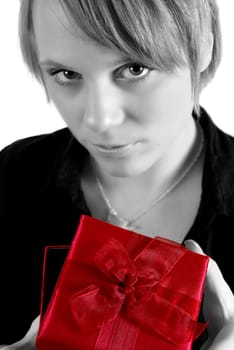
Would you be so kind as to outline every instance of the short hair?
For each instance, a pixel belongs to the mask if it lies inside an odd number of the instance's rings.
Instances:
[[[199,99],[200,93],[213,77],[220,63],[222,48],[219,12],[216,0],[85,0],[57,0],[66,15],[73,25],[81,29],[88,37],[104,46],[117,49],[122,53],[136,61],[161,71],[172,72],[176,69],[186,65],[190,68],[195,110],[199,116]],[[32,74],[43,84],[43,77],[38,62],[37,50],[34,33],[33,18],[33,0],[21,0],[21,5],[19,19],[19,29],[20,45],[24,60]],[[201,52],[204,42],[210,33],[214,36],[212,56],[208,66],[204,71],[200,72],[199,65]]]

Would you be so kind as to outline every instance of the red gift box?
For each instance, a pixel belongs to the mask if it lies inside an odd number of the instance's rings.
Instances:
[[[135,232],[124,229],[88,216],[83,215],[63,266],[45,314],[41,318],[39,331],[36,341],[36,347],[40,350],[148,350],[156,349],[165,350],[191,350],[194,339],[202,333],[207,325],[197,322],[200,310],[208,262],[208,257],[188,250],[182,245],[160,237],[150,238]]]

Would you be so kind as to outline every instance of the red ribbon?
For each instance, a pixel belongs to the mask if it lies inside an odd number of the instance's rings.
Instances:
[[[206,324],[201,324],[194,320],[186,310],[186,302],[191,310],[191,303],[195,308],[199,301],[189,298],[189,291],[185,298],[184,306],[177,305],[178,293],[176,293],[176,286],[173,286],[173,290],[160,286],[160,282],[168,276],[173,268],[186,252],[186,250],[177,245],[171,249],[170,245],[165,245],[160,246],[160,254],[156,252],[159,251],[158,243],[159,239],[156,240],[153,240],[141,251],[137,257],[132,260],[124,247],[118,240],[114,239],[109,240],[104,246],[97,251],[94,261],[97,267],[102,273],[103,278],[99,285],[92,284],[83,289],[78,291],[71,296],[70,303],[70,309],[74,319],[80,330],[85,332],[93,329],[97,329],[116,318],[120,314],[131,320],[137,325],[156,333],[174,344],[183,344],[193,340],[196,337],[205,329]]]

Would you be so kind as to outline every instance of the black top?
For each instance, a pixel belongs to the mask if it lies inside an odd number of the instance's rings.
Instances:
[[[10,145],[0,152],[0,276],[1,280],[0,295],[0,344],[12,343],[22,338],[33,320],[40,313],[40,296],[44,246],[70,244],[78,224],[81,213],[90,215],[81,190],[80,183],[81,168],[87,155],[86,150],[76,141],[68,129],[65,128],[54,133],[36,136],[20,140]],[[194,239],[200,244],[206,254],[214,258],[221,269],[225,279],[234,292],[234,258],[232,240],[234,232],[234,137],[229,136],[216,127],[203,108],[199,121],[204,131],[206,142],[206,152],[203,172],[202,195],[199,210],[196,218],[186,237]]]

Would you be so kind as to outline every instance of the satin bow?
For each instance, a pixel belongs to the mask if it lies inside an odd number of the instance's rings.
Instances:
[[[70,303],[70,308],[73,318],[81,331],[88,331],[93,329],[97,329],[116,318],[120,314],[133,322],[140,327],[144,327],[152,332],[155,332],[174,344],[181,344],[191,341],[201,333],[207,324],[200,324],[192,318],[185,308],[177,305],[178,294],[176,294],[176,286],[173,286],[175,291],[160,286],[160,281],[166,278],[178,261],[185,253],[185,249],[181,249],[179,245],[172,248],[164,244],[159,247],[160,239],[154,239],[132,260],[123,245],[117,239],[111,239],[97,251],[94,261],[99,271],[101,277],[101,281],[99,285],[91,284],[85,288],[76,292],[71,296]],[[191,310],[191,303],[199,302],[186,295],[183,304],[184,307],[187,303]],[[160,250],[160,254],[156,252]]]

